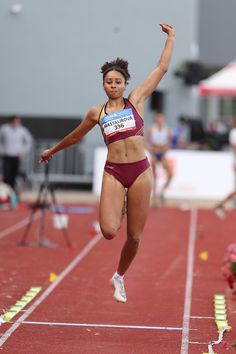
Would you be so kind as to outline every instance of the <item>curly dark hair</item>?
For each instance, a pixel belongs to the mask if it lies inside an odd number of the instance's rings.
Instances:
[[[101,70],[102,75],[103,73],[103,81],[107,73],[113,70],[120,72],[124,77],[125,78],[125,82],[128,83],[129,78],[130,80],[130,75],[128,69],[128,61],[125,60],[121,58],[116,58],[116,59],[110,62],[106,62],[102,65]]]

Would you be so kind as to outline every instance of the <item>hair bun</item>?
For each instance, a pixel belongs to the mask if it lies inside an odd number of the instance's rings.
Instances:
[[[124,76],[126,83],[127,83],[130,78],[130,75],[128,69],[128,61],[122,58],[117,57],[116,59],[110,62],[106,62],[102,65],[101,70],[102,75],[103,73],[103,79],[109,71],[114,70],[118,71]]]

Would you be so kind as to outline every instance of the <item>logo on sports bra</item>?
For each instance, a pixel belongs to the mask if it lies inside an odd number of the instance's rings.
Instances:
[[[136,128],[136,124],[134,116],[131,108],[129,108],[121,111],[112,113],[105,116],[101,119],[101,121],[104,133],[107,137],[117,133],[122,132]]]

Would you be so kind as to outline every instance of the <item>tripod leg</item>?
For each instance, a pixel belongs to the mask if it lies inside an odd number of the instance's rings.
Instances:
[[[35,203],[32,207],[32,211],[30,216],[28,224],[27,224],[21,240],[18,244],[20,246],[26,246],[28,245],[27,238],[29,232],[33,222],[35,214],[39,205],[40,205],[41,195],[42,191],[44,187],[45,186],[41,185],[40,188],[37,199]]]
[[[54,247],[54,244],[47,240],[44,233],[45,227],[46,211],[48,207],[47,201],[48,187],[48,183],[44,184],[44,188],[42,197],[42,201],[40,205],[41,211],[41,217],[39,225],[38,236],[38,246],[43,247]]]
[[[38,246],[42,247],[44,246],[48,246],[49,244],[50,243],[46,240],[44,235],[45,225],[46,210],[47,209],[43,208],[41,210],[41,217],[39,226],[38,235]]]
[[[61,210],[60,210],[56,200],[54,188],[51,185],[50,187],[51,197],[53,202],[54,208],[55,206],[55,211],[57,215],[62,215]],[[67,228],[65,227],[62,228],[62,233],[63,233],[66,244],[69,248],[72,248],[72,245],[67,232]]]
[[[20,246],[26,246],[28,245],[27,238],[29,232],[32,225],[32,224],[36,210],[37,209],[33,208],[30,216],[28,224],[27,224],[24,232],[20,242],[17,244]]]

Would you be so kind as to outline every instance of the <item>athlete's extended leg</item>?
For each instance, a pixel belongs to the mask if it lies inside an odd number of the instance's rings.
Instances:
[[[215,212],[217,216],[221,219],[224,219],[225,217],[224,207],[226,203],[230,201],[236,197],[236,190],[235,190],[230,193],[221,201],[215,206]]]
[[[141,237],[142,232],[146,221],[150,203],[150,197],[152,189],[152,173],[150,168],[142,173],[131,186],[128,191],[128,199],[127,222],[127,239],[124,245],[122,250],[118,267],[118,272],[120,275],[124,275],[134,258],[137,252],[139,245]]]
[[[110,240],[115,237],[120,227],[124,214],[124,204],[126,191],[122,184],[110,174],[104,172],[103,179],[102,189],[100,203],[100,224],[101,230],[103,234],[106,239]],[[124,286],[123,277],[116,272],[110,281],[114,288],[114,297],[117,301],[122,302],[126,302],[126,296]]]
[[[235,190],[231,192],[221,201],[216,205],[223,208],[227,202],[228,202],[234,198],[236,197],[236,190]]]

